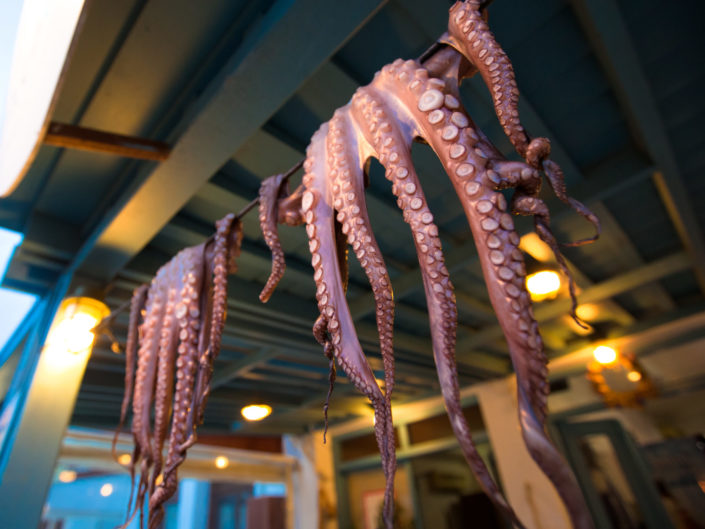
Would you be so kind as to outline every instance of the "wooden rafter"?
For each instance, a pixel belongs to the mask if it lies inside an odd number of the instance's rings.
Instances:
[[[51,122],[44,138],[44,144],[67,148],[118,155],[124,157],[156,161],[163,161],[168,158],[171,150],[168,144],[143,138],[112,133],[93,129],[55,122]]]
[[[601,63],[623,109],[635,139],[645,146],[649,154],[661,171],[654,172],[654,181],[678,235],[691,258],[694,271],[701,290],[705,294],[705,237],[696,217],[669,139],[650,87],[640,63],[634,44],[615,0],[571,0],[572,5],[583,27],[597,57]]]

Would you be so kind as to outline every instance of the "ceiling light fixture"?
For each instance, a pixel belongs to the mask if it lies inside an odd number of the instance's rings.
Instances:
[[[113,492],[113,485],[109,483],[106,483],[101,487],[100,492],[101,496],[106,497],[110,496]]]
[[[241,413],[244,418],[249,421],[258,421],[263,419],[270,415],[273,409],[269,406],[264,404],[253,404],[242,408]]]
[[[95,336],[93,330],[98,323],[111,312],[102,301],[87,297],[71,297],[63,300],[57,312],[45,343],[46,351],[57,366],[71,364],[71,356],[90,352]]]
[[[576,309],[576,315],[582,320],[590,322],[595,320],[599,317],[600,313],[600,308],[597,304],[589,303],[584,304],[580,304]]]
[[[63,483],[70,483],[76,480],[77,476],[77,472],[73,470],[63,470],[59,473],[58,478],[58,480]]]
[[[527,276],[526,281],[526,285],[533,301],[540,301],[554,298],[557,294],[561,286],[560,276],[557,272],[550,270],[544,270]]]
[[[632,382],[634,383],[638,382],[642,379],[642,375],[639,371],[635,370],[632,370],[627,373],[627,379]]]
[[[594,357],[597,362],[603,365],[611,364],[616,361],[617,357],[616,351],[612,348],[604,345],[600,345],[594,349],[593,354]]]

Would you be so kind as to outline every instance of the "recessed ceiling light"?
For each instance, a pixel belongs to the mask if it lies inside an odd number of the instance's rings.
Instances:
[[[254,404],[242,408],[241,413],[244,418],[249,421],[258,421],[263,419],[270,415],[273,409],[269,406],[264,404]]]
[[[594,358],[601,364],[605,365],[613,363],[616,359],[617,355],[616,351],[612,348],[607,346],[602,345],[595,348],[593,352]]]
[[[559,274],[557,272],[550,270],[545,270],[527,276],[526,281],[526,285],[531,297],[535,302],[554,297],[558,292],[561,286],[561,282]]]

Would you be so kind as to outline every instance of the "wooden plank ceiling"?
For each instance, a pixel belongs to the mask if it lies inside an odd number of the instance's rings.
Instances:
[[[18,190],[0,203],[0,224],[26,233],[3,284],[42,293],[66,270],[76,271],[76,281],[105,290],[108,304],[114,309],[182,247],[198,244],[211,233],[214,220],[249,203],[263,178],[285,170],[301,159],[311,134],[383,65],[398,57],[416,57],[444,31],[449,3],[414,0],[362,0],[357,2],[289,1],[93,0],[52,119],[61,124],[139,138],[165,149],[162,162],[45,144]],[[702,10],[695,0],[676,10],[666,0],[496,0],[490,9],[491,26],[515,65],[520,88],[522,119],[532,134],[551,138],[554,156],[565,171],[570,193],[590,206],[601,217],[605,231],[598,244],[565,250],[582,290],[580,300],[599,309],[590,334],[581,333],[566,320],[566,298],[535,307],[551,358],[561,356],[596,340],[633,333],[657,323],[705,310],[705,192],[702,120],[705,115],[704,71],[705,36],[687,9]],[[255,431],[297,431],[320,422],[328,375],[327,362],[310,334],[316,311],[306,238],[303,228],[281,228],[288,269],[271,302],[264,306],[256,298],[269,273],[270,258],[253,214],[244,220],[245,237],[238,275],[230,280],[228,320],[204,429],[222,433],[240,428],[239,408],[256,400],[272,404],[275,415]],[[432,153],[420,144],[413,153],[430,205],[436,216],[459,305],[458,357],[461,382],[466,385],[511,372],[506,347],[488,300],[475,250],[460,205]],[[420,276],[411,238],[378,165],[373,165],[368,196],[369,212],[393,282],[396,300],[397,402],[404,402],[438,392]],[[123,376],[122,357],[110,352],[108,340],[100,340],[90,361],[72,423],[111,428],[117,421]],[[381,369],[371,295],[360,266],[352,259],[349,303],[363,344],[380,379]],[[474,120],[509,158],[514,156],[491,108],[491,100],[480,78],[463,84],[463,100]],[[342,375],[331,411],[334,421],[370,412]],[[551,199],[557,235],[565,241],[589,236],[590,226]],[[116,317],[113,334],[124,343],[127,313]],[[518,220],[519,231],[529,233],[530,222]]]

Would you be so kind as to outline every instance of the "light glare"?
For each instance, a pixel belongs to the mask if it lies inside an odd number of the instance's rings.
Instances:
[[[63,470],[59,473],[58,478],[58,480],[63,483],[70,483],[76,480],[77,476],[77,472],[72,470]]]
[[[106,497],[110,496],[113,492],[113,488],[112,484],[108,483],[106,483],[101,487],[100,492],[101,496]]]
[[[272,409],[270,406],[262,404],[256,404],[254,405],[250,405],[242,408],[241,413],[244,418],[249,421],[258,421],[263,419],[267,417],[271,413]]]
[[[89,352],[95,337],[92,329],[105,317],[111,312],[104,303],[94,299],[85,297],[73,297],[66,299],[61,303],[47,338],[45,346],[51,363],[57,368],[64,366],[68,367],[74,363],[76,357],[80,357],[79,353]]]
[[[640,381],[642,379],[642,375],[639,371],[635,370],[632,370],[627,373],[627,376],[628,380],[635,383]]]
[[[118,462],[122,465],[129,465],[131,461],[131,455],[127,453],[123,453],[125,454],[121,454],[118,458]]]
[[[215,460],[215,466],[219,469],[224,469],[228,467],[229,463],[229,461],[227,457],[223,456],[217,456]]]
[[[560,276],[555,271],[545,270],[528,276],[526,280],[526,285],[532,299],[538,301],[552,297],[557,293],[561,285]]]
[[[579,305],[576,309],[576,314],[581,320],[588,321],[592,321],[598,318],[600,312],[600,308],[595,304],[589,303]]]
[[[596,347],[593,353],[595,360],[601,364],[605,365],[613,363],[616,359],[617,355],[616,351],[612,348],[607,346],[603,345]]]

